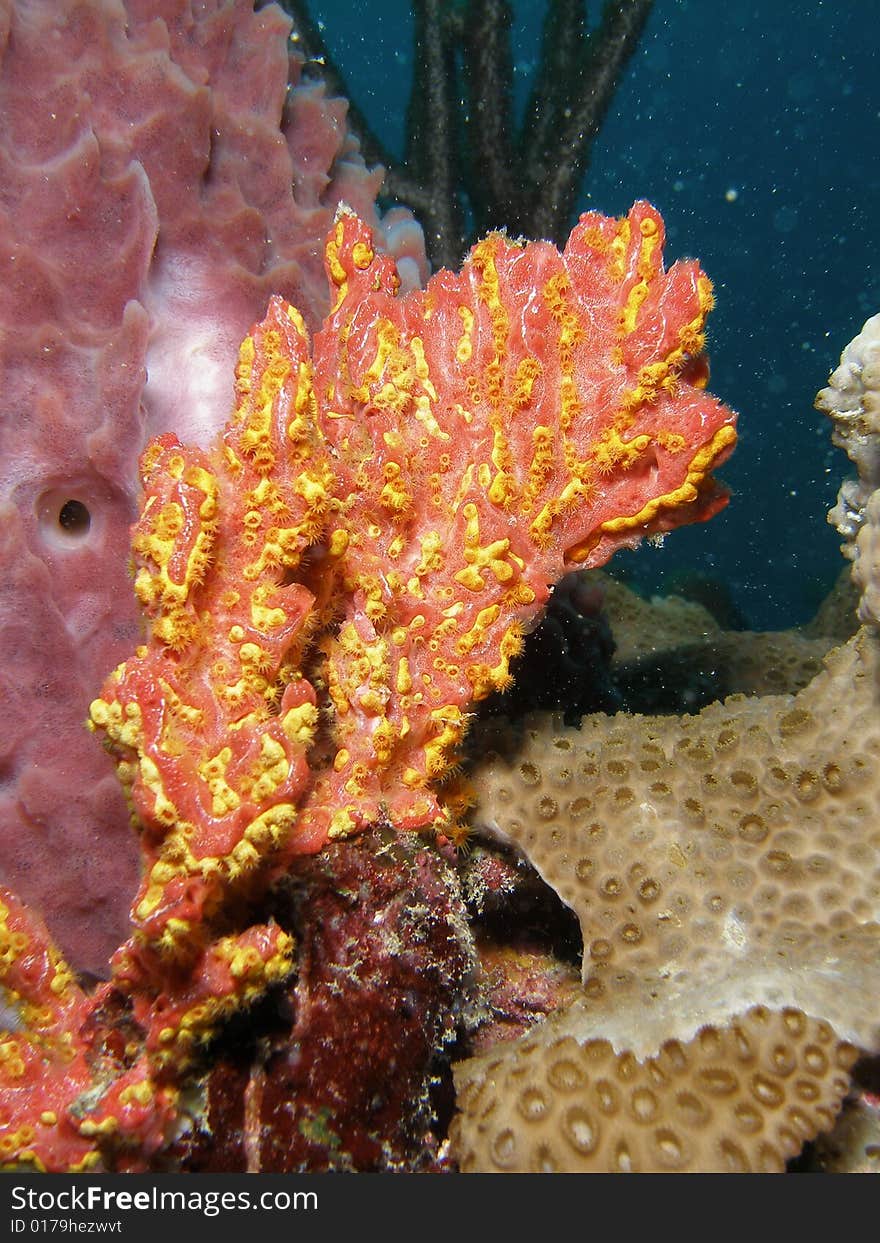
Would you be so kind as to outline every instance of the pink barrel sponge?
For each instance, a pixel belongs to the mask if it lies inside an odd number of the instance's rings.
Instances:
[[[138,510],[137,459],[150,436],[172,430],[187,439],[209,443],[232,409],[234,361],[240,340],[274,293],[282,293],[317,327],[328,306],[322,242],[342,197],[381,229],[374,207],[382,170],[367,171],[345,124],[345,101],[327,99],[321,86],[300,81],[300,63],[289,52],[289,21],[274,4],[255,12],[246,0],[194,4],[185,0],[0,0],[0,680],[0,876],[43,911],[56,937],[78,965],[100,972],[121,937],[137,874],[137,851],[110,762],[83,729],[89,701],[105,674],[136,642],[140,625],[128,575],[128,530]],[[398,212],[385,238],[414,284],[426,272],[420,230]]]

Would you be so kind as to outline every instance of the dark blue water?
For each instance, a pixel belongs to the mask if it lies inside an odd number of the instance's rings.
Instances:
[[[662,548],[617,554],[614,565],[631,570],[644,585],[660,589],[677,570],[692,569],[722,578],[753,629],[779,628],[808,619],[842,567],[837,537],[825,518],[848,463],[831,445],[826,419],[813,410],[813,400],[845,346],[869,315],[880,310],[880,73],[878,0],[801,3],[790,0],[659,0],[595,147],[579,206],[620,215],[635,198],[646,197],[662,211],[668,227],[667,260],[696,255],[714,282],[717,306],[710,320],[711,389],[740,412],[740,444],[721,474],[734,493],[729,507],[709,524],[672,533]],[[314,0],[312,9],[358,103],[383,141],[400,150],[411,63],[411,23],[406,0],[356,4]],[[516,83],[523,99],[537,52],[543,2],[516,4]]]

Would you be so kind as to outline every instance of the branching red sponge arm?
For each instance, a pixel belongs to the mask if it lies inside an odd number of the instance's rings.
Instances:
[[[3,1002],[3,1030],[0,1034],[0,1165],[12,1161],[45,1172],[91,1169],[102,1164],[101,1144],[120,1150],[130,1147],[140,1161],[163,1142],[174,1115],[174,1093],[156,1085],[143,1056],[127,1067],[100,1055],[93,1045],[96,1002],[85,995],[51,941],[46,927],[5,888],[0,887],[0,996]]]
[[[646,534],[710,516],[726,499],[709,474],[735,444],[734,415],[704,391],[703,322],[712,302],[710,284],[693,261],[662,269],[662,219],[642,202],[621,221],[585,214],[561,255],[550,243],[519,243],[495,233],[473,248],[460,274],[441,272],[422,290],[398,297],[398,274],[358,216],[341,213],[328,240],[325,260],[336,303],[310,349],[301,316],[278,298],[241,348],[236,412],[218,448],[204,456],[163,437],[144,455],[145,506],[134,535],[138,594],[151,619],[150,642],[119,669],[92,708],[93,723],[107,732],[144,829],[147,869],[134,914],[139,938],[162,954],[190,957],[205,946],[197,931],[241,879],[384,818],[403,830],[442,826],[456,813],[455,797],[441,785],[454,769],[470,703],[510,684],[510,662],[556,581],[573,565],[596,565]]]
[[[398,298],[394,264],[374,252],[369,229],[354,215],[341,215],[327,246],[327,272],[337,292],[335,307],[314,341],[315,390],[324,435],[335,450],[340,504],[331,538],[344,608],[339,630],[325,641],[326,679],[335,714],[336,755],[311,796],[309,815],[323,814],[331,834],[351,832],[384,811],[396,825],[413,827],[444,818],[434,788],[453,766],[469,703],[510,684],[509,659],[519,651],[523,629],[543,606],[553,583],[575,565],[596,566],[645,535],[711,516],[727,499],[709,475],[735,445],[734,414],[704,391],[703,324],[712,303],[711,284],[694,261],[662,269],[663,221],[649,204],[637,203],[622,220],[584,214],[561,255],[550,243],[520,243],[494,233],[472,249],[460,274],[441,272],[422,290]]]

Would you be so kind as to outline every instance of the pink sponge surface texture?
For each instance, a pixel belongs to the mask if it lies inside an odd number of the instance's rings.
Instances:
[[[300,62],[289,54],[289,21],[274,4],[255,13],[248,2],[160,0],[0,0],[0,714],[0,878],[41,911],[62,948],[77,966],[103,975],[110,952],[125,936],[129,905],[137,883],[137,846],[110,759],[84,727],[89,702],[141,633],[128,567],[128,530],[138,511],[136,459],[149,437],[170,429],[188,441],[206,444],[230,414],[236,348],[273,293],[282,293],[314,328],[328,309],[322,243],[341,199],[371,221],[413,285],[426,275],[422,233],[406,213],[390,214],[384,230],[374,208],[382,170],[368,171],[345,125],[346,104],[300,78]]]

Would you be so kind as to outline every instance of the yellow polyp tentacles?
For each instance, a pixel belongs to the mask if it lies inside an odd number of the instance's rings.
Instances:
[[[667,355],[655,362],[644,366],[640,369],[635,387],[624,395],[621,404],[621,411],[628,424],[639,408],[654,401],[663,393],[674,396],[682,369],[688,358],[693,358],[701,354],[705,344],[704,328],[705,319],[713,304],[712,287],[707,278],[701,276],[697,282],[699,309],[697,315],[679,331],[677,345]],[[695,387],[704,387],[707,377],[697,374],[690,378]]]
[[[159,1070],[174,1065],[179,1070],[190,1064],[199,1047],[207,1042],[230,1015],[248,1006],[273,984],[286,978],[292,970],[293,938],[276,928],[272,928],[270,937],[257,935],[264,929],[254,928],[239,936],[222,937],[211,948],[203,972],[206,982],[196,999],[168,1010],[162,1016],[163,1026],[157,1031],[157,1048],[153,1051],[152,1062]],[[144,1088],[152,1091],[147,1083]]]
[[[379,765],[386,766],[390,762],[395,744],[399,735],[393,726],[384,715],[376,724],[371,737],[371,741],[374,754]]]
[[[350,766],[348,778],[345,782],[343,788],[347,795],[359,800],[364,797],[368,780],[370,775],[370,769],[367,763],[360,761],[356,761]],[[349,810],[354,810],[353,803]]]
[[[117,701],[108,702],[101,697],[91,702],[89,709],[89,724],[92,729],[100,728],[104,730],[109,740],[120,746],[135,750],[140,746],[143,736],[142,710],[137,702],[127,702],[123,704]]]
[[[308,747],[313,740],[318,721],[318,709],[312,702],[306,702],[296,707],[289,709],[281,719],[281,726],[290,741],[304,747]]]
[[[668,389],[676,382],[675,364],[679,361],[676,350],[669,358],[642,368],[637,387],[624,395],[619,413],[592,446],[587,461],[578,462],[570,444],[565,444],[565,458],[571,477],[558,496],[546,502],[530,526],[530,535],[539,548],[549,548],[554,521],[569,508],[593,499],[596,492],[594,477],[611,476],[631,468],[641,459],[652,443],[652,437],[644,433],[624,440],[623,433],[632,425],[636,409],[656,398],[661,388]],[[535,447],[526,495],[530,497],[536,494],[536,486],[549,469],[551,439],[547,430],[538,427],[535,433]],[[647,219],[643,237],[643,248],[655,241],[656,227],[653,221]],[[666,440],[674,449],[676,433],[661,431],[656,438],[660,444]],[[580,546],[585,557],[597,541],[594,534]],[[646,271],[652,271],[655,260],[652,252],[642,264]],[[562,317],[562,293],[557,293],[557,314]],[[679,436],[681,447],[685,441]]]
[[[166,445],[148,455],[148,504],[141,526],[173,589],[189,583],[181,603],[173,596],[175,652],[160,651],[156,631],[91,713],[126,763],[147,856],[137,918],[138,946],[174,956],[176,971],[230,926],[228,904],[256,900],[292,855],[384,820],[407,829],[438,823],[439,783],[452,776],[471,701],[507,687],[522,634],[578,540],[610,547],[633,528],[674,525],[676,507],[708,512],[718,497],[702,481],[728,442],[721,437],[701,456],[699,446],[728,415],[693,392],[700,366],[686,357],[699,341],[708,288],[700,288],[695,265],[681,267],[664,290],[657,217],[639,207],[628,225],[602,221],[594,227],[601,254],[576,241],[563,257],[546,244],[518,249],[498,234],[477,245],[460,276],[445,273],[421,293],[396,300],[391,259],[372,250],[366,225],[342,214],[326,247],[336,310],[309,346],[301,319],[278,299],[241,348],[234,421],[209,457]],[[203,533],[214,540],[200,582],[180,550]],[[126,716],[127,703],[142,701],[144,722]],[[140,564],[161,579],[148,548]],[[630,340],[618,337],[621,308]]]
[[[323,458],[308,469],[299,474],[294,481],[293,489],[305,502],[307,511],[303,518],[299,531],[307,538],[314,538],[318,528],[310,526],[315,517],[324,513],[331,496],[334,481],[332,472]]]
[[[279,332],[267,330],[263,334],[261,343],[263,360],[259,385],[256,390],[250,389],[246,408],[241,411],[241,425],[238,438],[240,450],[259,474],[268,474],[274,468],[276,460],[276,450],[273,444],[273,417],[277,400],[291,373],[291,362],[284,354],[282,340]]]
[[[604,434],[599,442],[592,449],[592,463],[599,474],[609,475],[617,471],[629,469],[642,456],[651,443],[651,438],[648,434],[637,435],[627,442],[623,439],[618,428],[611,426]]]
[[[19,1041],[14,1039],[0,1041],[0,1082],[7,1082],[24,1078],[26,1067],[22,1055],[23,1051]]]
[[[174,437],[161,437],[142,460],[142,476],[149,491],[141,517],[134,531],[132,547],[141,567],[136,575],[135,591],[144,608],[154,616],[153,634],[173,650],[182,650],[196,635],[198,628],[192,609],[192,593],[203,583],[211,561],[218,527],[218,479],[198,461],[189,461]]]
[[[433,727],[438,731],[436,736],[430,739],[424,747],[425,761],[425,771],[429,779],[437,779],[455,765],[456,761],[451,751],[460,742],[464,735],[466,724],[463,714],[458,706],[448,704],[430,713],[430,720]]]
[[[513,623],[508,628],[502,638],[499,649],[501,660],[500,664],[504,665],[504,677],[507,672],[506,667],[510,660],[519,655],[522,651],[524,639],[522,625],[518,623]]]
[[[395,382],[387,381],[370,399],[370,403],[373,408],[395,417],[402,418],[409,414],[413,406],[413,397],[410,385],[411,377],[407,375],[400,375]]]
[[[627,336],[635,332],[639,310],[648,294],[650,283],[656,275],[660,242],[660,233],[656,222],[650,217],[645,217],[638,223],[641,237],[637,262],[637,274],[639,278],[629,291],[626,302],[620,314],[618,330],[620,336]]]
[[[274,665],[273,655],[261,647],[256,643],[242,643],[239,649],[239,658],[248,680],[255,689],[259,688],[262,680],[265,676],[272,672]]]
[[[186,748],[185,736],[190,736],[193,731],[197,731],[204,725],[204,714],[200,709],[184,702],[167,680],[163,678],[159,683],[165,707],[165,718],[159,740],[159,750],[166,755],[182,755]],[[131,706],[126,704],[127,711]]]
[[[496,263],[496,258],[503,243],[501,236],[496,233],[488,236],[473,247],[470,257],[470,261],[479,278],[478,293],[480,299],[489,309],[493,319],[493,332],[498,332],[496,325],[504,324],[504,332],[506,337],[507,316],[500,295],[500,285]]]
[[[476,646],[483,642],[500,615],[501,610],[499,604],[494,604],[483,609],[478,613],[471,629],[459,637],[456,643],[456,650],[459,655],[466,655]]]
[[[552,427],[545,425],[537,425],[532,432],[533,449],[520,509],[523,514],[528,514],[546,484],[553,469],[554,449],[554,433]]]
[[[297,818],[297,809],[291,803],[277,804],[262,812],[246,825],[235,842],[225,854],[212,854],[196,857],[189,844],[194,834],[194,825],[180,820],[162,844],[160,854],[149,871],[133,913],[136,922],[147,922],[165,901],[167,887],[175,881],[196,878],[230,882],[253,872],[285,842]],[[189,920],[172,917],[165,919],[154,946],[165,956],[186,957],[192,952],[192,927]],[[271,746],[255,767],[258,780],[261,773],[267,776],[277,792],[270,768],[278,753]]]
[[[473,347],[473,332],[475,321],[475,317],[472,311],[467,306],[459,305],[457,311],[462,321],[463,332],[456,346],[455,357],[461,365],[471,360]]]
[[[340,257],[344,242],[345,228],[345,218],[339,218],[336,223],[333,232],[326,243],[325,252],[325,259],[331,282],[336,286],[337,292],[332,313],[336,311],[345,299],[348,292],[348,279],[346,269]]]
[[[564,433],[574,426],[583,410],[583,405],[579,397],[574,375],[575,350],[584,337],[578,306],[574,298],[569,277],[566,273],[562,272],[548,279],[542,291],[542,297],[557,325],[558,333],[557,354],[559,367],[560,427]]]
[[[509,360],[510,319],[503,297],[497,262],[503,243],[500,235],[494,234],[474,246],[469,260],[479,277],[477,293],[489,313],[493,351],[492,357],[483,367],[481,376],[482,386],[488,405],[489,421],[493,436],[491,459],[498,473],[489,490],[489,496],[493,503],[505,507],[515,495],[514,460],[510,445],[508,431],[511,417],[531,400],[532,388],[540,372],[539,360],[529,357],[519,363],[509,392],[505,390],[504,379]],[[467,320],[463,317],[468,336],[471,330]]]
[[[251,596],[250,604],[251,622],[258,631],[265,633],[283,626],[287,620],[287,614],[283,608],[271,605],[268,600],[276,590],[276,585],[272,583],[262,584],[255,588]]]
[[[491,572],[499,583],[506,584],[514,577],[517,568],[522,568],[522,564],[510,551],[510,539],[497,540],[484,547],[480,545],[480,528],[477,506],[471,502],[464,506],[463,513],[467,521],[465,537],[464,559],[467,566],[453,575],[454,579],[468,590],[479,591],[486,586],[485,571]]]
[[[683,509],[697,501],[701,489],[718,459],[730,451],[737,439],[735,428],[729,423],[717,430],[709,443],[701,448],[691,460],[685,480],[675,489],[648,502],[636,513],[606,520],[585,540],[569,549],[567,555],[572,562],[584,562],[605,534],[619,535],[643,528],[655,520],[662,513]]]
[[[250,797],[258,803],[269,799],[287,781],[290,771],[290,764],[284,746],[269,734],[264,734],[261,740],[261,751],[259,760],[254,771],[254,781],[250,791]]]
[[[715,302],[712,282],[705,274],[701,273],[698,278],[697,283],[698,294],[700,302],[700,308],[703,319],[714,308]]]
[[[552,540],[552,528],[554,520],[559,512],[559,506],[555,499],[546,503],[530,525],[529,533],[534,543],[539,549],[544,550],[549,548]]]
[[[559,272],[548,279],[542,288],[541,295],[543,301],[553,318],[559,326],[572,322],[573,312],[571,302],[571,282],[566,272]]]
[[[314,392],[311,365],[301,361],[298,368],[294,402],[295,415],[288,425],[287,434],[295,458],[300,458],[309,456],[311,435],[317,423],[317,402]]]
[[[230,747],[225,747],[214,756],[203,761],[198,768],[199,774],[207,784],[212,797],[212,815],[220,817],[240,805],[240,797],[229,785],[226,780],[226,770],[232,758],[232,751]]]
[[[245,867],[245,861],[253,858],[255,863],[260,861],[283,844],[296,820],[297,810],[291,803],[279,803],[258,815],[244,830],[241,840],[231,853],[231,860],[241,868]]]
[[[449,434],[441,428],[432,409],[438,395],[430,374],[422,339],[415,335],[404,345],[400,345],[400,333],[396,326],[386,319],[380,318],[376,325],[376,353],[363,375],[362,383],[350,390],[350,398],[400,420],[412,414],[431,437],[444,441],[450,440]],[[381,500],[386,507],[398,512],[408,510],[412,499],[408,491],[395,485],[396,475],[391,478],[387,476]],[[390,432],[384,437],[390,448],[403,448],[403,439]],[[383,376],[385,382],[376,387]]]
[[[619,420],[624,427],[628,427],[641,407],[657,400],[662,392],[670,393],[674,390],[678,373],[674,364],[681,362],[680,351],[673,351],[669,356],[654,363],[643,366],[639,372],[636,385],[624,394],[621,401]]]
[[[402,473],[399,463],[395,462],[388,462],[383,469],[383,474],[385,482],[380,494],[380,503],[393,514],[401,514],[409,512],[412,507],[413,497],[411,492],[401,477]]]
[[[668,453],[672,455],[675,455],[683,451],[686,446],[685,438],[679,433],[671,430],[662,429],[655,436],[656,443]]]
[[[149,443],[140,457],[139,468],[142,484],[147,494],[152,490],[154,472],[162,471],[163,462],[167,454],[169,441],[169,437],[160,437]],[[179,447],[177,440],[173,437],[173,443]]]
[[[382,577],[378,575],[363,575],[358,584],[364,593],[365,611],[368,618],[373,622],[380,620],[386,615],[387,609],[385,598],[385,588]]]
[[[537,358],[529,356],[519,361],[515,372],[513,385],[510,395],[511,406],[520,411],[531,403],[535,384],[542,373],[542,365]]]
[[[608,272],[612,281],[619,282],[624,279],[627,269],[627,260],[630,248],[631,236],[631,224],[629,219],[625,217],[617,221],[615,231],[608,247]]]
[[[699,309],[695,317],[681,328],[678,335],[678,346],[669,356],[670,365],[679,370],[687,358],[694,358],[701,354],[705,345],[704,327],[706,318],[714,305],[714,298],[712,285],[708,278],[702,274],[698,277],[696,285],[699,304]],[[705,376],[696,376],[693,381],[696,386],[701,387],[705,385],[708,371]]]
[[[13,964],[28,948],[30,940],[24,932],[11,930],[8,923],[10,910],[7,904],[0,900],[0,979],[5,978]]]
[[[503,594],[503,606],[512,610],[531,605],[536,601],[536,593],[525,581],[519,581],[514,584]]]
[[[328,688],[337,713],[343,716],[354,702],[367,714],[381,716],[390,697],[388,643],[384,638],[363,639],[352,622],[347,623],[340,631],[337,637],[338,650],[328,662],[327,670]]]
[[[239,398],[244,398],[251,390],[253,375],[253,370],[256,354],[256,349],[253,337],[249,335],[244,338],[239,349],[235,372],[235,382],[236,392]]]

